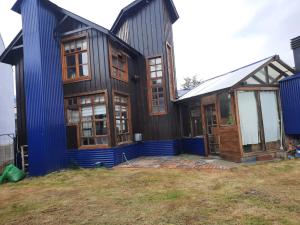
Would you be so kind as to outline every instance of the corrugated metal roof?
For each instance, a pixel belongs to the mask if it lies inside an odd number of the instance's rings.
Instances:
[[[230,72],[210,79],[205,81],[197,87],[193,89],[178,99],[177,101],[179,101],[190,98],[198,96],[225,89],[230,88],[238,83],[258,68],[274,58],[274,56],[273,56],[248,65],[238,69]]]

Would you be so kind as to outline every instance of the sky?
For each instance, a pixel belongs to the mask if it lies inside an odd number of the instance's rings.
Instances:
[[[185,77],[189,77],[196,76],[200,79],[207,79],[227,72],[275,54],[279,54],[281,58],[290,65],[294,66],[293,56],[290,46],[290,39],[300,35],[300,0],[187,0],[173,0],[180,17],[173,27],[174,33],[174,44],[176,67],[176,72],[179,85],[182,84]],[[134,0],[51,0],[56,4],[92,21],[108,29],[110,29],[120,10]],[[15,1],[13,0],[0,0],[0,31],[6,47],[21,28],[21,19],[20,15],[10,10]]]

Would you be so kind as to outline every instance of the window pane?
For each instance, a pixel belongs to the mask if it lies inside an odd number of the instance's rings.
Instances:
[[[151,72],[151,78],[156,78],[157,74],[156,76],[156,72]]]
[[[261,80],[266,83],[267,82],[265,68],[261,69],[260,71],[255,74],[255,76],[259,78]]]
[[[159,71],[155,74],[157,74],[157,77],[162,77],[162,71]]]
[[[150,66],[150,70],[151,72],[156,71],[156,66]]]
[[[149,59],[149,64],[151,65],[155,65],[155,59],[151,59],[150,61]]]
[[[95,138],[95,140],[97,145],[101,145],[104,144],[102,145],[106,144],[104,145],[108,144],[108,137],[99,137]]]
[[[70,48],[71,52],[74,52],[75,50],[75,42],[71,42],[70,44]]]
[[[82,65],[84,66],[79,66],[79,74],[81,77],[85,77],[89,75],[88,72],[89,74],[88,67],[87,65]]]
[[[162,65],[157,65],[156,68],[157,72],[158,71],[162,70]]]
[[[91,97],[82,97],[81,100],[81,104],[91,104]]]
[[[75,55],[68,55],[70,56],[66,56],[66,62],[68,67],[75,66],[76,64]]]
[[[85,137],[92,137],[93,135],[92,122],[84,122],[86,123],[82,123],[82,136]]]
[[[81,51],[82,49],[82,40],[77,40],[76,43],[76,49],[77,51]]]
[[[230,94],[226,92],[219,95],[220,112],[221,122],[222,125],[232,125],[233,123],[233,119],[231,111],[231,98]]]
[[[97,103],[101,103],[105,102],[105,97],[103,96],[95,96],[94,98],[94,102]]]
[[[96,129],[96,135],[105,135],[107,134],[107,130],[106,121],[98,121],[95,123]]]
[[[280,73],[275,70],[271,67],[268,67],[268,72],[270,77],[274,79],[276,79],[279,75],[280,77]]]
[[[67,43],[65,44],[64,45],[65,53],[69,53],[70,51],[70,45],[71,44]]]
[[[161,57],[160,57],[156,59],[156,64],[161,64],[162,62]]]
[[[99,105],[94,107],[95,119],[105,119],[106,117],[106,106],[104,105]]]
[[[83,50],[87,50],[87,40],[82,40],[82,46]]]
[[[67,71],[67,78],[70,79],[74,79],[76,76],[76,68],[74,67],[70,67],[72,68],[68,68]]]
[[[69,110],[67,111],[68,123],[78,123],[79,121],[79,111],[77,110]]]
[[[83,52],[83,53],[78,54],[79,60],[79,64],[88,64],[88,57],[87,52]]]
[[[84,121],[91,121],[92,119],[93,113],[92,106],[87,106],[89,107],[82,107],[81,112],[83,122]]]

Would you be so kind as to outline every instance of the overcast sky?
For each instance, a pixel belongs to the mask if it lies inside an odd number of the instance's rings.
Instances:
[[[173,0],[181,18],[174,25],[174,44],[178,82],[182,83],[184,77],[197,75],[202,79],[206,79],[229,71],[278,53],[282,59],[292,66],[294,66],[292,51],[290,49],[290,39],[300,35],[300,0],[187,0]],[[113,23],[121,9],[134,0],[53,0],[54,3],[109,29]],[[10,9],[15,0],[0,0],[0,32],[7,46],[21,28],[21,17]]]

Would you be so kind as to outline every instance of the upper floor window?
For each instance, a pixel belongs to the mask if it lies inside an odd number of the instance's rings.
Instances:
[[[177,96],[176,89],[177,89],[176,84],[175,71],[174,62],[173,51],[172,47],[168,42],[166,45],[167,51],[168,69],[169,80],[170,92],[170,96],[171,100],[175,100]]]
[[[117,49],[110,44],[109,46],[110,62],[110,66],[111,76],[116,79],[123,81],[128,82],[128,66],[127,57],[122,51]]]
[[[126,95],[122,95],[114,93],[114,109],[116,132],[116,140],[117,144],[121,144],[123,143],[130,142],[131,140],[131,128],[130,107],[130,100],[128,96]]]
[[[76,37],[72,38],[69,38],[62,41],[62,54],[63,60],[62,58],[63,64],[63,81],[66,82],[71,82],[90,79],[91,75],[89,69],[89,62],[88,45],[87,38],[86,36],[82,36],[77,38]]]
[[[79,139],[77,141],[80,147],[108,146],[108,125],[107,112],[106,97],[105,93],[101,94],[85,96],[68,98],[65,101],[66,114],[67,126],[77,126],[78,137]]]
[[[154,115],[158,115],[165,114],[167,111],[166,107],[165,88],[165,82],[163,74],[163,68],[162,57],[158,56],[160,57],[150,58],[148,60],[148,101],[150,114]]]

